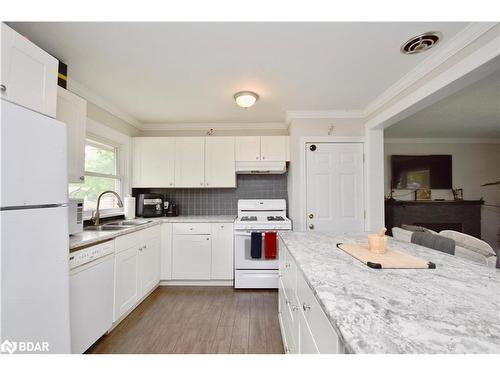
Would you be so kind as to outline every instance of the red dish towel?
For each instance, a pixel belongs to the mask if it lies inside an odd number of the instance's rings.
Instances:
[[[265,235],[265,258],[268,259],[274,259],[276,258],[277,248],[277,233],[275,232],[266,232]]]

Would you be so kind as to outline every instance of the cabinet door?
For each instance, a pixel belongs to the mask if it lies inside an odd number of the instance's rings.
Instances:
[[[303,313],[300,310],[298,314],[299,332],[299,343],[298,347],[299,351],[299,354],[320,354],[317,348],[312,334],[306,321]]]
[[[210,187],[236,187],[235,158],[235,150],[234,137],[206,137],[205,142],[205,186]]]
[[[143,246],[139,248],[139,299],[143,297],[159,283],[160,277],[160,237],[154,237],[152,238],[145,238]]]
[[[175,145],[175,138],[169,137],[139,137],[133,139],[134,148],[133,151],[133,187],[174,187]]]
[[[205,185],[204,167],[205,151],[205,141],[204,137],[175,137],[175,187],[204,187]]]
[[[126,312],[136,303],[139,297],[138,290],[138,249],[136,246],[115,255],[115,269],[114,292],[114,321],[118,320]]]
[[[172,279],[177,280],[209,280],[211,272],[211,238],[207,235],[174,235],[173,246]]]
[[[85,136],[87,113],[87,102],[83,99],[67,90],[57,86],[57,119],[63,122],[67,125],[67,145],[68,167],[68,183],[80,183],[84,181],[85,145]]]
[[[214,223],[212,226],[212,237],[211,271],[211,279],[232,280],[234,271],[233,262],[233,225],[230,223]]]
[[[260,160],[260,156],[261,152],[260,147],[260,136],[244,136],[240,137],[235,137],[235,161],[256,161]]]
[[[1,25],[1,94],[2,98],[55,118],[56,116],[58,60],[53,57],[3,23]]]
[[[260,136],[261,160],[266,161],[285,161],[287,157],[286,144],[287,140],[287,136]]]
[[[171,280],[172,276],[172,243],[173,239],[172,234],[172,223],[165,223],[161,225],[161,240],[160,263],[160,280]]]

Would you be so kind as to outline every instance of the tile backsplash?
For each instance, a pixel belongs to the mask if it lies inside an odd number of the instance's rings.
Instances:
[[[287,174],[265,175],[249,175],[237,175],[237,188],[208,188],[204,189],[194,188],[137,188],[133,189],[132,193],[136,198],[139,193],[159,193],[176,203],[179,211],[179,215],[237,215],[237,201],[240,199],[287,199]]]

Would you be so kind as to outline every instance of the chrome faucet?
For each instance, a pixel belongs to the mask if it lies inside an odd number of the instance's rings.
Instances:
[[[100,206],[100,201],[102,196],[108,193],[110,193],[116,196],[118,200],[118,205],[120,208],[123,207],[123,203],[120,197],[115,191],[110,190],[102,192],[99,196],[98,195],[96,210],[93,215],[91,219],[91,220],[95,226],[99,225],[100,215],[100,210],[99,212]]]

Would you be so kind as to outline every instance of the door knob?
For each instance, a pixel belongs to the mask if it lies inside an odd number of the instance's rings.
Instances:
[[[313,230],[314,229],[314,225],[313,224],[309,224],[308,228],[309,226],[309,229]]]
[[[313,219],[314,218],[314,214],[311,213],[308,215],[309,219]]]

